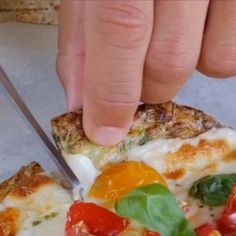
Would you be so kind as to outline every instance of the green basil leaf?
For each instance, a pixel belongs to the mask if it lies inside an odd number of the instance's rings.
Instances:
[[[202,203],[208,206],[217,206],[224,205],[226,202],[229,196],[234,184],[236,183],[236,174],[221,174],[217,175],[207,176],[200,179],[194,183],[190,190],[190,195],[201,200]]]
[[[171,193],[167,188],[160,184],[152,184],[143,186],[134,189],[117,201],[115,205],[115,209],[118,214],[124,217],[131,218],[136,220],[143,224],[147,229],[158,232],[163,236],[194,236],[195,234],[193,230],[192,230],[181,209],[180,209],[176,200]]]

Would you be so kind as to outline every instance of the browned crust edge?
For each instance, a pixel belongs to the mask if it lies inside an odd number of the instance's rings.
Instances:
[[[32,0],[1,0],[0,3],[0,22],[6,22],[10,21],[14,22],[22,22],[40,24],[54,24],[52,25],[58,24],[59,14],[59,9],[62,1],[58,0],[43,0],[45,1],[39,0],[38,1]]]
[[[127,136],[118,145],[107,147],[100,146],[93,143],[87,138],[83,129],[82,118],[82,110],[77,111],[64,114],[51,120],[52,132],[56,144],[64,153],[73,154],[84,154],[91,158],[97,167],[97,164],[105,155],[116,156],[119,160],[119,157],[124,156],[129,148],[134,145],[142,145],[151,140],[158,138],[177,138],[185,139],[197,136],[213,128],[225,127],[209,115],[200,110],[187,106],[179,105],[173,102],[169,102],[157,105],[143,104],[139,106],[135,115],[133,123]]]
[[[24,166],[14,175],[0,184],[0,202],[7,196],[9,192],[14,189],[23,184],[31,178],[39,173],[44,172],[43,168],[37,162],[33,162],[29,164],[25,166]]]

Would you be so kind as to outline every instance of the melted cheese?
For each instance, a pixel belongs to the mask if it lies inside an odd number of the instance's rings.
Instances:
[[[46,183],[43,181],[39,187],[34,191],[30,192],[30,187],[27,191],[27,188],[16,188],[2,201],[0,205],[0,209],[17,209],[19,213],[17,220],[16,218],[12,221],[10,226],[12,227],[17,224],[19,229],[17,230],[16,236],[38,236],[51,235],[64,236],[64,229],[66,218],[66,213],[68,209],[72,202],[72,198],[70,193],[66,190],[52,181],[50,177],[45,175],[41,175],[36,177],[36,179],[45,179],[49,178],[51,181]],[[29,186],[35,186],[33,180]],[[5,219],[3,225],[9,225]],[[3,236],[7,236],[7,234],[3,234]],[[10,235],[15,235],[14,233]],[[0,215],[1,218],[1,212]]]
[[[210,222],[219,216],[222,210],[222,207],[212,209],[212,208],[205,207],[198,201],[188,196],[188,192],[194,182],[202,177],[209,175],[232,173],[236,173],[236,132],[228,128],[223,128],[221,129],[214,129],[194,138],[183,140],[178,138],[174,139],[158,139],[150,142],[142,146],[133,148],[130,150],[128,156],[130,160],[135,160],[144,161],[155,169],[164,176],[169,188],[179,201],[185,201],[189,203],[189,210],[191,213],[188,217],[194,228],[206,222]]]
[[[213,129],[194,138],[188,139],[182,139],[178,138],[172,139],[157,139],[149,142],[141,146],[136,146],[130,149],[127,155],[129,161],[143,161],[150,166],[156,169],[159,173],[163,174],[166,179],[171,183],[171,178],[175,182],[187,179],[189,175],[196,175],[196,179],[199,173],[199,178],[207,174],[212,173],[224,172],[228,173],[234,170],[227,162],[231,161],[233,166],[236,161],[236,132],[229,128],[223,128],[219,129]],[[93,165],[90,159],[84,155],[76,154],[69,155],[64,154],[65,159],[70,166],[81,181],[87,190],[91,187],[95,179],[100,173]],[[190,183],[185,187],[189,187],[192,183],[190,179]],[[223,162],[222,166],[218,163],[222,161]]]
[[[77,154],[70,154],[72,155],[63,154],[68,164],[74,172],[83,185],[85,190],[85,194],[87,193],[94,182],[95,179],[100,173],[94,166],[91,160],[87,157],[83,155]]]
[[[127,155],[128,161],[143,161],[148,165],[155,169],[158,173],[162,174],[167,183],[169,188],[181,204],[182,201],[189,203],[188,204],[186,215],[194,227],[196,227],[208,221],[208,222],[218,217],[222,210],[222,207],[211,209],[205,207],[198,201],[188,196],[188,192],[193,183],[194,182],[202,177],[210,174],[231,173],[235,172],[236,168],[236,132],[229,128],[222,128],[220,129],[213,129],[196,137],[188,139],[182,139],[178,138],[170,139],[157,139],[149,142],[141,146],[136,146],[130,149]],[[91,161],[86,157],[82,157],[83,166],[86,166],[86,168],[81,167],[79,161],[80,155],[71,155],[66,157],[67,162],[86,185],[86,189],[90,188],[97,175],[99,174],[91,163]],[[100,203],[98,199],[92,198],[87,199]]]
[[[193,183],[200,178],[209,174],[232,173],[236,171],[236,132],[228,128],[213,129],[197,137],[183,140],[178,138],[172,139],[157,139],[149,142],[141,146],[136,146],[129,150],[126,158],[130,161],[142,161],[153,168],[163,176],[169,188],[178,200],[191,223],[195,228],[205,222],[209,222],[221,215],[222,207],[211,209],[202,205],[199,201],[188,196],[188,192]],[[8,218],[8,227],[14,231],[19,226],[19,230],[16,236],[40,236],[49,235],[64,236],[64,227],[66,219],[66,213],[73,200],[67,191],[54,183],[50,181],[46,181],[47,177],[44,177],[44,185],[37,189],[37,178],[31,186],[27,186],[27,192],[24,185],[13,191],[0,203],[0,219],[6,219],[6,213],[7,209],[19,209],[19,214],[13,214],[13,218]],[[93,165],[87,156],[75,155],[65,155],[66,160],[85,187],[87,193],[90,189],[96,178],[100,173]],[[140,235],[144,227],[138,223],[131,220],[131,224],[121,236],[131,235],[136,236]],[[85,197],[88,200],[100,204],[100,199]],[[108,204],[106,207],[111,209],[114,207]],[[0,226],[0,236],[1,234],[1,224]],[[12,223],[13,220],[18,223]]]
[[[24,199],[33,194],[33,193],[38,191],[42,186],[51,185],[54,181],[49,175],[43,174],[38,174],[34,176],[33,176],[25,182],[14,188],[13,188],[9,194],[12,197],[18,199]]]
[[[161,173],[166,177],[167,181],[171,183],[173,179],[177,182],[186,181],[189,175],[194,175],[198,178],[211,173],[227,173],[235,171],[236,162],[232,161],[230,166],[226,160],[227,159],[233,159],[228,155],[233,155],[236,148],[236,132],[228,128],[223,128],[221,129],[214,129],[194,138],[183,140],[178,138],[174,139],[159,139],[151,141],[142,146],[132,148],[128,154],[128,160],[143,161],[154,168],[160,173]],[[192,184],[191,179],[189,179],[189,182],[186,187],[188,187]]]

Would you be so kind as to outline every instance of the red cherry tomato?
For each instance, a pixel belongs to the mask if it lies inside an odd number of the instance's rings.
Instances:
[[[231,194],[230,195],[224,209],[223,215],[221,217],[217,222],[218,227],[219,231],[223,234],[234,235],[236,235],[236,186],[234,186],[234,187]]]
[[[235,216],[223,214],[221,218],[218,221],[218,228],[219,230],[222,234],[233,235],[235,236],[236,234],[236,213],[233,215]]]
[[[76,201],[70,208],[68,213],[65,232],[67,236],[95,235],[98,236],[116,236],[126,228],[129,222],[125,219],[108,210],[93,203],[88,203],[80,201]]]
[[[209,235],[216,230],[216,227],[215,226],[208,223],[202,225],[196,229],[195,230],[196,234],[198,235],[196,236],[209,236],[207,235],[211,236]]]
[[[143,236],[161,236],[161,234],[160,233],[146,230],[145,231],[143,234]]]
[[[236,213],[236,184],[233,188],[231,193],[225,206],[224,213],[229,214]]]

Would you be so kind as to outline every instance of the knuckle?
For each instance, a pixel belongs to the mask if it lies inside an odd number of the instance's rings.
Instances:
[[[137,47],[142,43],[145,38],[145,34],[148,30],[149,26],[148,17],[143,10],[140,9],[131,4],[127,3],[105,2],[107,3],[99,5],[95,11],[94,16],[95,17],[93,23],[95,24],[94,27],[98,34],[111,44],[118,47],[126,47],[130,48]]]
[[[148,55],[146,60],[146,64],[149,69],[155,71],[165,71],[182,73],[186,74],[192,71],[195,62],[193,61],[191,49],[190,51],[186,40],[178,39],[180,40],[172,39],[166,39],[164,40],[157,40],[153,42],[149,50]]]
[[[93,84],[89,84],[87,85],[94,89],[93,90],[92,96],[93,96],[101,102],[104,103],[115,104],[119,103],[120,104],[128,104],[126,105],[136,104],[139,99],[140,95],[140,90],[139,92],[135,83],[131,81],[124,81],[118,80],[120,81],[111,81],[107,82],[99,81],[99,83],[95,83],[91,82]]]

